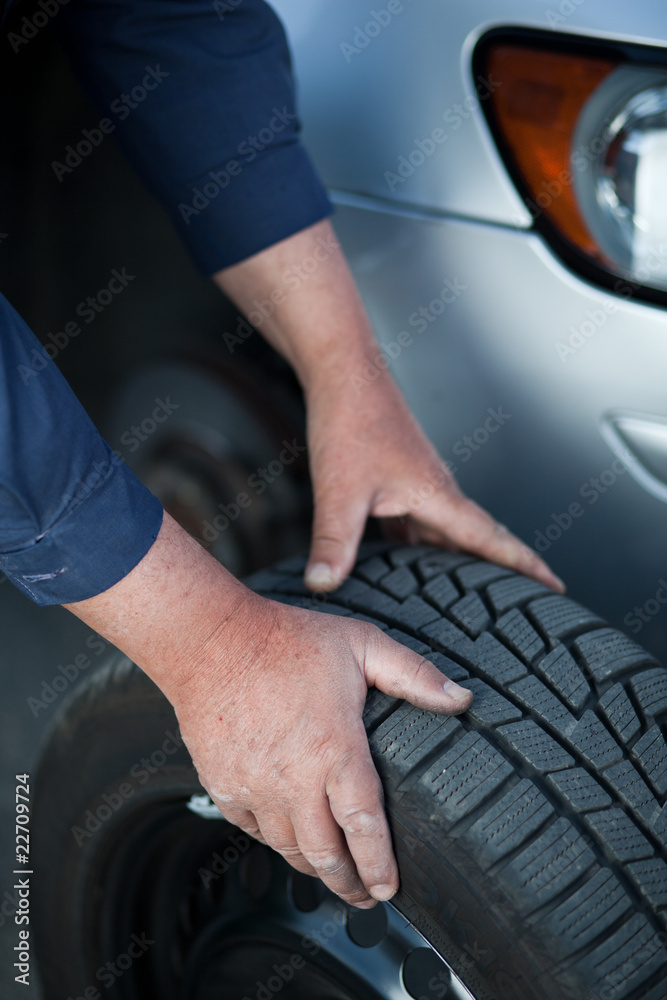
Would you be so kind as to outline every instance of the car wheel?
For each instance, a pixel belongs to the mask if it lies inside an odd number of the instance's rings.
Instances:
[[[244,575],[307,545],[311,511],[302,410],[278,375],[245,363],[186,355],[179,358],[156,360],[127,375],[117,390],[105,425],[105,437],[119,445],[122,457],[180,525],[236,576]]]
[[[577,604],[524,577],[485,562],[427,547],[367,546],[350,579],[326,600],[309,595],[302,584],[303,559],[289,559],[250,578],[250,586],[287,603],[370,620],[475,692],[471,710],[457,718],[439,717],[371,689],[364,720],[383,785],[402,884],[395,899],[366,912],[346,907],[316,879],[297,874],[280,857],[223,821],[200,787],[170,706],[152,682],[119,653],[85,682],[63,708],[45,747],[37,778],[32,821],[35,865],[33,911],[46,1000],[107,997],[159,1000],[251,1000],[449,998],[476,1000],[664,1000],[667,995],[667,744],[667,673],[646,651]]]

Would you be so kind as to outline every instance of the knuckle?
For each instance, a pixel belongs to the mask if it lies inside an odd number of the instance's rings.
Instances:
[[[367,803],[379,794],[380,782],[371,757],[365,733],[362,731],[353,733],[346,746],[339,748],[335,761],[329,772],[326,783],[328,791],[334,794],[340,805],[335,811],[337,816],[356,811],[357,806],[348,804],[363,801]],[[356,779],[356,793],[351,783],[352,778]]]
[[[381,830],[382,821],[377,812],[371,811],[365,808],[351,808],[343,811],[341,818],[341,826],[345,833],[350,835],[371,836],[379,834]]]
[[[359,654],[365,657],[378,658],[387,653],[388,649],[395,650],[395,641],[389,637],[377,626],[369,622],[354,620],[350,623],[353,624],[355,629],[355,637],[359,643],[358,648]]]
[[[347,865],[347,859],[341,854],[333,850],[320,850],[318,851],[305,851],[303,856],[320,877],[327,878],[333,878],[345,872]]]
[[[332,494],[337,497],[337,492],[340,488],[340,483],[336,490],[331,490],[315,496],[315,508],[313,529],[315,536],[323,540],[342,544],[345,538],[345,525],[340,506],[332,504]]]
[[[405,655],[402,669],[409,675],[411,679],[418,684],[424,680],[429,675],[432,665],[422,657],[416,655],[410,656]]]
[[[278,852],[289,865],[296,870],[302,873],[310,875],[316,875],[318,874],[299,851],[293,852],[282,852]]]
[[[396,696],[409,698],[411,694],[420,689],[428,679],[432,665],[422,658],[401,646],[400,651],[395,649],[400,670],[399,675],[396,680]]]
[[[270,842],[270,847],[290,862],[293,860],[302,858],[303,854],[300,848],[296,845],[281,845],[280,843]]]
[[[372,652],[379,650],[386,641],[386,637],[380,628],[372,623],[354,620],[354,627],[358,637],[361,642],[366,649]]]
[[[262,843],[267,843],[256,820],[252,817],[244,817],[234,816],[229,820],[236,826],[246,834],[256,840]]]
[[[309,760],[314,761],[326,760],[332,755],[337,753],[336,738],[335,734],[329,733],[317,733],[312,736],[307,745],[308,755]]]
[[[357,619],[351,619],[350,622],[353,626],[356,632],[364,638],[380,640],[384,635],[383,631],[380,628],[369,621],[364,621]]]
[[[318,546],[321,548],[325,546],[331,547],[344,548],[346,541],[343,535],[337,536],[331,532],[325,533],[321,532],[314,532],[312,538],[313,544]]]

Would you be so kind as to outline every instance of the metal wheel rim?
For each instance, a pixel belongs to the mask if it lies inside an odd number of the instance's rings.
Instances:
[[[318,881],[293,870],[279,855],[248,837],[218,815],[202,795],[154,798],[115,825],[97,858],[89,894],[97,899],[94,930],[88,937],[87,963],[91,984],[104,968],[107,997],[140,1000],[148,996],[165,1000],[259,1000],[312,1000],[428,1000],[445,997],[455,1000],[476,1000],[451,967],[392,904],[380,904],[367,912],[346,905]],[[126,954],[130,940],[143,940],[145,949],[119,976],[119,956]]]

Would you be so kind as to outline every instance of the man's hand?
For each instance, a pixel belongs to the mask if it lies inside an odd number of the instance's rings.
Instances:
[[[101,595],[68,607],[126,653],[152,677],[175,707],[184,737],[204,785],[227,818],[280,851],[299,870],[316,873],[348,902],[363,906],[391,896],[399,883],[376,774],[360,716],[369,685],[433,711],[456,714],[469,706],[471,694],[446,680],[432,664],[363,623],[279,605],[251,594],[166,515],[157,542],[129,575]],[[305,390],[315,506],[313,542],[305,579],[313,589],[334,589],[351,569],[367,516],[406,517],[414,538],[465,549],[530,574],[559,590],[563,586],[536,555],[462,494],[418,426],[390,375],[384,373],[358,394],[354,379],[378,350],[349,270],[328,222],[323,222],[215,276],[217,283],[248,313],[257,297],[277,303],[262,331],[292,364]],[[297,288],[287,295],[285,279],[308,258],[312,260]]]
[[[398,888],[398,875],[382,800],[382,789],[371,758],[361,716],[369,685],[432,711],[453,715],[466,709],[472,700],[471,693],[446,679],[434,665],[388,638],[373,625],[277,604],[249,592],[224,632],[214,635],[199,665],[173,698],[182,734],[205,787],[222,812],[232,822],[279,852],[298,870],[318,877],[350,904],[362,905],[390,898]]]
[[[225,817],[281,853],[296,869],[317,875],[346,901],[358,905],[373,905],[373,899],[388,899],[398,888],[398,875],[383,807],[380,782],[372,762],[361,715],[369,685],[431,711],[453,714],[466,710],[472,699],[471,693],[448,680],[433,664],[393,641],[370,624],[281,605],[252,593],[236,580],[166,514],[158,539],[140,563],[122,580],[98,596],[67,607],[130,656],[159,685],[176,710],[182,734],[203,783]]]
[[[293,366],[305,392],[308,418],[308,442],[315,503],[312,547],[305,578],[310,589],[329,592],[340,584],[352,567],[368,515],[407,518],[401,529],[405,538],[464,550],[522,572],[561,592],[565,586],[538,556],[476,504],[465,497],[417,423],[390,374],[385,371],[362,386],[364,372],[373,367],[378,348],[365,310],[330,223],[325,220],[214,276],[217,283],[246,314],[256,316],[258,300],[273,303],[271,315],[258,317],[261,332]]]
[[[334,386],[320,385],[309,394],[308,417],[309,454],[314,492],[315,510],[312,545],[305,579],[311,590],[328,591],[338,586],[351,571],[368,514],[381,518],[401,518],[402,537],[407,541],[433,544],[456,550],[461,549],[527,574],[555,589],[564,590],[563,584],[536,554],[463,493],[410,412],[400,391],[387,371],[358,391],[350,379]]]

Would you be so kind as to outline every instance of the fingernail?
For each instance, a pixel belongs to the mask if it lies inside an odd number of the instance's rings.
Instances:
[[[394,896],[397,890],[395,887],[387,884],[381,884],[370,887],[368,890],[375,900],[382,901],[388,900]]]
[[[463,687],[450,679],[446,679],[443,684],[444,691],[449,696],[456,699],[460,699],[469,695],[469,690]]]
[[[317,563],[307,569],[305,576],[306,585],[311,589],[330,588],[337,586],[338,580],[330,566],[324,563]]]
[[[554,574],[552,574],[553,578],[556,582],[560,589],[564,592],[566,591],[566,585],[564,581],[560,578]]]

